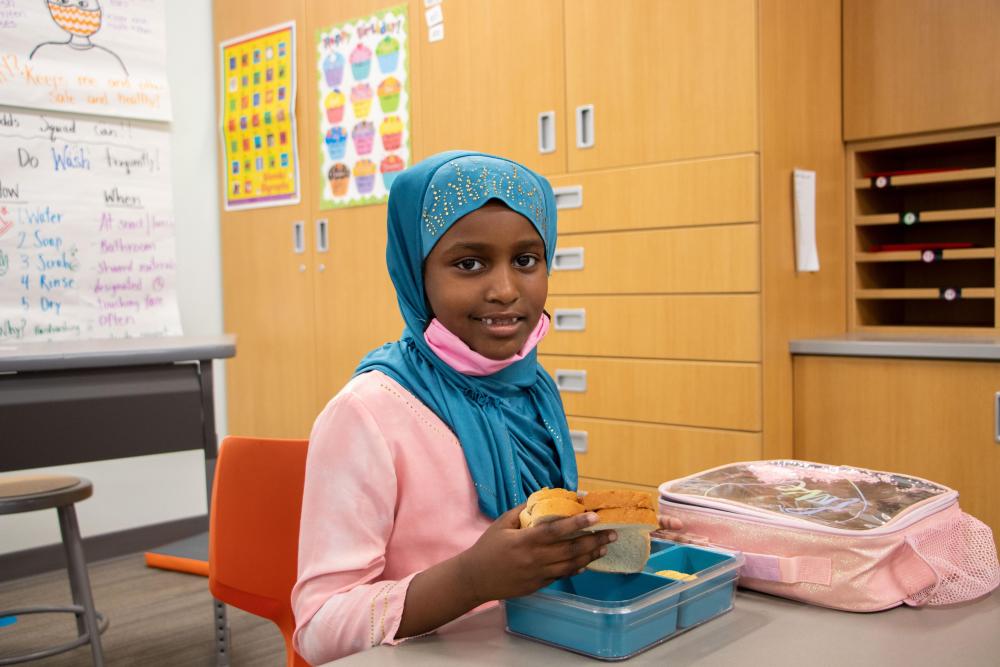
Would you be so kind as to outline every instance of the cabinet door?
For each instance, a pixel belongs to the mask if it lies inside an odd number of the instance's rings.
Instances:
[[[314,417],[315,374],[312,259],[309,253],[295,253],[293,223],[303,222],[303,244],[309,248],[309,199],[305,193],[301,205],[221,212],[221,239],[225,330],[237,335],[237,354],[226,366],[228,425],[231,432],[254,436],[299,437],[307,436]],[[278,4],[255,1],[216,0],[213,8],[215,43],[284,21],[297,21],[299,81],[305,80],[305,4],[302,0]],[[304,86],[298,86],[296,109],[299,156],[303,156],[305,115]],[[309,193],[308,173],[302,169],[302,192]]]
[[[322,166],[315,48],[315,35],[318,30],[379,12],[389,6],[382,0],[345,0],[337,3],[308,2],[308,69],[300,79],[307,90],[306,165],[315,187],[308,195],[312,208],[312,230],[316,232],[320,218],[326,221],[328,251],[321,251],[319,243],[313,244],[315,272],[315,356],[316,391],[312,408],[316,413],[343,387],[364,355],[384,342],[398,339],[402,329],[402,321],[386,266],[386,204],[319,211]],[[415,135],[420,126],[416,107],[419,87],[419,42],[423,35],[422,3],[410,3],[409,22],[409,89],[413,94],[411,101],[411,126]],[[410,147],[415,151],[419,140],[414,136]]]
[[[995,439],[995,405],[1000,387],[1000,363],[953,361],[804,356],[794,358],[794,402],[795,458],[837,464],[844,464],[923,477],[958,489],[963,509],[991,526],[996,536],[1000,537],[1000,504],[997,499],[997,481],[1000,477],[1000,446]]]
[[[754,0],[636,0],[626,3],[610,3],[599,0],[566,0],[565,20],[567,113],[573,115],[567,130],[573,146],[568,153],[569,171],[757,151],[757,98],[756,4]],[[576,148],[576,109],[592,104],[592,147]]]
[[[1000,39],[1000,4],[993,0],[963,0],[959,3],[936,0],[843,0],[844,139],[851,140],[942,130],[1000,122],[1000,69],[997,65],[996,45]]]
[[[317,256],[316,308],[317,412],[347,383],[363,356],[380,344],[398,339],[403,329],[403,323],[385,263],[386,230],[386,205],[378,205],[326,212],[330,231],[329,251]]]
[[[443,40],[426,43],[427,29],[423,19],[414,34],[422,43],[421,91],[414,93],[415,103],[422,107],[421,157],[452,149],[478,150],[515,159],[542,173],[561,173],[566,169],[566,119],[564,109],[563,6],[561,0],[463,0],[443,4],[445,32]],[[555,148],[552,152],[542,153],[539,149],[539,113],[551,112],[555,115],[548,121]]]

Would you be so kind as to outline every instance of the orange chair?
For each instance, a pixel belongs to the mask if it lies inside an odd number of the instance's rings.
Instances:
[[[308,667],[308,663],[292,649],[292,636],[295,626],[290,597],[297,575],[298,538],[308,440],[282,440],[229,436],[222,442],[215,472],[210,515],[209,548],[209,588],[216,599],[272,621],[278,626],[285,640],[288,667]]]

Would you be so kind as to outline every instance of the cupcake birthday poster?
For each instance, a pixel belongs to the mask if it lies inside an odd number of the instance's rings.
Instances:
[[[409,165],[410,155],[409,141],[408,46],[406,24],[407,6],[403,5],[318,31],[317,44],[321,156],[321,209],[375,204],[387,201],[390,185],[400,171]]]

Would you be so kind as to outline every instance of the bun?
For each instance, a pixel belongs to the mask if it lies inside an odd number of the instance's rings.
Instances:
[[[521,527],[526,528],[545,522],[583,513],[584,508],[575,492],[559,488],[551,489],[546,487],[532,494],[528,498],[525,509],[519,515]]]
[[[598,517],[598,523],[586,529],[591,531],[613,529],[617,531],[618,539],[609,545],[606,555],[591,562],[587,567],[592,571],[618,573],[633,573],[642,571],[650,555],[650,532],[660,527],[655,506],[651,494],[623,489],[593,490],[585,495],[582,502],[586,511],[594,511]]]
[[[590,511],[611,508],[643,508],[651,510],[655,513],[657,508],[653,501],[652,494],[622,489],[610,489],[608,490],[597,490],[587,493],[583,498],[583,504],[586,510]]]

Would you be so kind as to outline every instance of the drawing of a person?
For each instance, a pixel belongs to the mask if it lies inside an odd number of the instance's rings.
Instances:
[[[102,12],[99,0],[43,0],[47,6],[51,17],[55,24],[71,36],[68,41],[51,41],[38,44],[32,51],[29,58],[53,55],[57,52],[63,53],[65,46],[80,54],[88,53],[87,60],[108,60],[109,54],[127,77],[128,71],[121,59],[111,50],[92,42],[90,37],[100,30],[102,23]],[[74,60],[79,58],[75,55]]]

